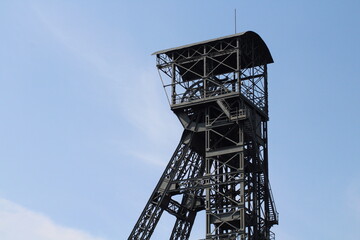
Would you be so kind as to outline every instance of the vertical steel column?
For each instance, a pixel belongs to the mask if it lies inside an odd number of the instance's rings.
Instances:
[[[231,105],[228,110],[235,113],[231,117],[226,115],[221,108],[213,106],[207,108],[206,115],[206,130],[205,134],[206,148],[206,176],[208,180],[206,182],[206,200],[205,204],[206,208],[206,239],[235,239],[244,238],[245,228],[244,203],[244,154],[242,121],[246,118],[244,109],[239,109],[239,102],[235,100]]]
[[[171,104],[176,104],[176,75],[177,77],[176,72],[176,67],[174,61],[174,57],[172,54],[172,60],[171,69],[172,73],[171,82]]]

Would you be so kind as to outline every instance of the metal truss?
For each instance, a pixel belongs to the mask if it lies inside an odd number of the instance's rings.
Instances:
[[[189,178],[198,177],[203,174],[204,167],[201,167],[201,156],[190,148],[194,133],[185,130],[178,146],[165,170],[142,213],[128,239],[136,240],[141,239],[150,239],[155,227],[161,216],[164,210],[177,217],[177,225],[175,225],[171,240],[172,239],[188,239],[196,213],[201,207],[201,203],[198,199],[202,192],[202,189],[191,191],[187,191],[183,196],[181,204],[171,197],[181,192],[177,190],[175,191],[177,182],[178,182],[185,178]]]
[[[271,191],[268,173],[267,124],[268,119],[267,64],[273,61],[264,41],[255,33],[247,32],[182,47],[157,52],[157,66],[172,109],[185,129],[178,146],[128,239],[149,239],[164,210],[174,216],[176,219],[170,239],[184,240],[189,239],[191,231],[197,212],[206,210],[206,240],[268,240],[276,238],[269,228],[278,223],[278,215]]]

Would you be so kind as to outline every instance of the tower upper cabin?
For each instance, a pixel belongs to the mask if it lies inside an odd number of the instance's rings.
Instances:
[[[259,35],[251,31],[240,33],[205,41],[160,51],[154,53],[157,58],[157,66],[162,76],[162,80],[167,93],[172,110],[184,108],[200,104],[204,104],[215,101],[220,98],[224,99],[236,97],[244,98],[248,103],[257,108],[264,117],[267,117],[268,112],[267,91],[267,64],[273,63],[273,59],[266,45]]]

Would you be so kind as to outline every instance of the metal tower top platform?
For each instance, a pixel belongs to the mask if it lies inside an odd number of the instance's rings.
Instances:
[[[157,67],[161,73],[166,75],[162,78],[164,87],[168,95],[170,104],[172,109],[176,109],[213,101],[219,98],[235,97],[241,94],[267,117],[267,96],[266,65],[274,62],[269,50],[265,43],[259,35],[252,31],[248,31],[240,33],[218,38],[164,50],[153,53],[157,58]]]
[[[244,32],[226,36],[208,40],[159,51],[155,52],[152,54],[164,59],[170,58],[174,62],[183,62],[185,68],[190,64],[189,60],[194,60],[208,54],[214,54],[222,52],[228,52],[234,49],[240,48],[241,62],[241,66],[248,66],[251,62],[252,67],[266,64],[273,63],[273,59],[269,50],[265,43],[259,35],[251,30]],[[225,60],[229,64],[229,68],[224,67],[218,68],[215,72],[219,74],[230,72],[236,69],[236,56],[231,56]],[[203,69],[199,67],[190,72],[183,72],[182,76],[184,80],[190,80],[197,79],[199,75],[203,75]],[[250,51],[249,46],[254,46],[255,48]],[[222,60],[220,56],[216,57],[220,61]],[[256,59],[252,58],[256,55]],[[242,44],[238,44],[239,41]]]

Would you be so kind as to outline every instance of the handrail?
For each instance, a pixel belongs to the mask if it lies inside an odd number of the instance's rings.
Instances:
[[[273,209],[274,215],[275,213],[275,219],[274,219],[278,224],[279,218],[279,213],[277,211],[273,195],[271,187],[270,182],[268,182],[268,185],[270,197],[271,203]]]

